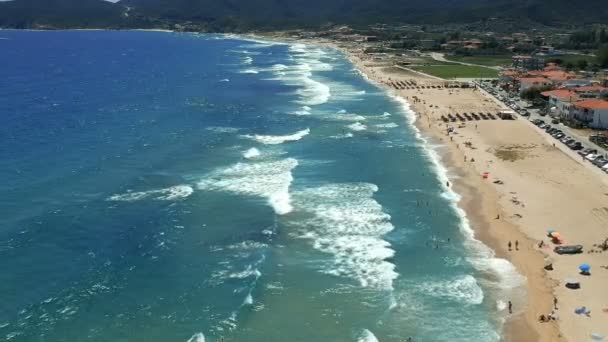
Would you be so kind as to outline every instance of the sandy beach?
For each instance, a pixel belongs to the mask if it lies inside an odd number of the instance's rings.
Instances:
[[[358,69],[372,80],[389,88],[392,93],[406,99],[418,115],[417,125],[428,138],[442,145],[443,161],[449,168],[455,190],[463,196],[460,206],[466,211],[478,238],[495,251],[497,256],[511,261],[526,278],[527,300],[504,298],[514,302],[514,314],[510,315],[504,330],[504,341],[589,341],[591,333],[608,334],[606,324],[608,301],[605,290],[608,286],[608,269],[601,267],[608,264],[607,256],[596,247],[608,237],[608,176],[598,173],[593,166],[587,165],[573,152],[562,146],[526,120],[489,120],[469,121],[462,125],[458,122],[445,124],[441,119],[442,115],[473,112],[496,113],[505,107],[481,90],[444,88],[445,81],[379,61],[374,61],[360,51],[339,46]],[[584,245],[584,253],[576,255],[558,255],[553,251],[554,245],[547,236],[547,229],[555,229],[561,233],[566,243]],[[580,280],[581,288],[577,290],[566,289],[564,281],[567,277]],[[588,262],[592,267],[591,276],[579,275],[578,265]],[[539,315],[550,314],[554,309],[558,319],[547,323],[539,323]],[[409,89],[395,89],[389,85],[395,81],[409,82]],[[573,311],[582,305],[591,311],[590,315],[577,315]],[[546,271],[543,266],[553,263],[554,271]],[[454,127],[454,132],[447,136],[447,125]],[[488,172],[488,179],[481,177],[484,172]],[[513,248],[507,248],[510,240]],[[557,311],[553,306],[557,299]],[[542,240],[545,246],[538,247]]]

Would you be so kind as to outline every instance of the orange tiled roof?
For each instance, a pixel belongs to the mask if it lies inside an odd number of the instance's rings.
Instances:
[[[576,106],[579,107],[587,109],[608,109],[608,100],[596,99],[589,99],[591,100],[586,100],[580,101],[575,103]]]
[[[562,79],[566,79],[574,77],[574,75],[570,73],[562,71],[545,71],[543,72],[542,73],[542,77],[543,76],[550,79],[557,79],[561,80]]]
[[[543,92],[540,94],[547,97],[554,97],[563,100],[576,100],[578,99],[578,95],[574,92],[570,90],[566,89],[556,89],[558,90],[554,90]]]
[[[548,83],[549,81],[548,79],[540,77],[526,77],[518,79],[523,83]]]

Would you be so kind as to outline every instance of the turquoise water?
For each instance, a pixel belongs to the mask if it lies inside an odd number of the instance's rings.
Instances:
[[[412,124],[415,116],[406,105],[364,79],[339,52],[305,44],[252,41],[237,37],[146,32],[36,32],[0,31],[1,96],[0,101],[0,190],[0,338],[12,341],[241,341],[402,341],[411,336],[415,341],[498,341],[503,297],[522,282],[510,266],[474,239],[463,214],[456,206],[458,196],[445,187],[447,171],[437,162],[441,147],[426,143]]]

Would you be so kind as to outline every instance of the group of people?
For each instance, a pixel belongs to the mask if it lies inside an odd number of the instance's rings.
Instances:
[[[553,308],[551,312],[551,313],[546,315],[542,314],[539,317],[539,322],[543,323],[558,320],[558,315],[556,310],[558,309],[558,301],[556,297],[554,297],[553,304]]]
[[[519,244],[518,240],[515,240],[515,250],[519,250]],[[508,243],[508,250],[511,251],[512,251],[512,243],[510,240]]]

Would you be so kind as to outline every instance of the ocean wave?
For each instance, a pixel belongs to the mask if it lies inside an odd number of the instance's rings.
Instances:
[[[296,115],[304,116],[309,115],[311,115],[311,107],[307,106],[302,106],[300,110],[292,112],[291,113],[291,114]]]
[[[251,65],[253,62],[253,58],[248,56],[241,58],[241,60],[242,64],[247,65]]]
[[[191,338],[186,341],[188,342],[205,342],[205,338],[204,334],[199,332],[199,333],[194,334]]]
[[[262,154],[261,153],[257,148],[251,148],[244,152],[243,153],[243,157],[247,159],[253,159],[258,157]]]
[[[230,80],[226,78],[227,79],[222,79],[218,82],[230,82]]]
[[[473,276],[469,275],[459,277],[443,281],[433,282],[423,282],[419,287],[420,291],[428,295],[439,298],[444,298],[466,304],[478,305],[482,303],[484,298],[484,295],[482,290]]]
[[[193,188],[188,185],[180,185],[162,189],[139,192],[128,192],[124,194],[117,194],[113,195],[108,198],[109,201],[122,201],[129,202],[142,200],[148,198],[152,198],[157,200],[172,201],[177,200],[184,199],[190,196],[193,192]]]
[[[277,214],[282,215],[286,214],[292,211],[291,201],[289,193],[289,188],[293,179],[291,171],[298,165],[298,160],[291,158],[275,161],[266,161],[242,163],[238,163],[233,166],[216,170],[208,175],[197,183],[197,187],[202,190],[213,191],[224,191],[237,194],[254,196],[266,198]]]
[[[311,240],[314,248],[333,256],[333,260],[320,270],[325,273],[353,279],[359,282],[360,286],[384,289],[392,289],[392,282],[399,275],[394,271],[395,265],[385,260],[395,255],[390,244],[381,237],[393,229],[389,215],[383,212],[381,205],[373,199],[373,195],[378,189],[375,185],[364,183],[357,184],[333,184],[297,191],[293,194],[294,204],[298,211],[307,213],[310,217],[294,224],[298,228],[298,236],[307,240]]]
[[[368,329],[364,329],[357,340],[357,342],[379,342],[379,341],[375,335],[369,330]]]
[[[249,69],[247,69],[239,71],[239,73],[244,74],[258,74],[259,72],[258,70],[251,68]]]
[[[205,130],[206,130],[217,133],[235,133],[239,131],[241,129],[232,127],[212,126],[209,126],[211,127],[206,127]]]
[[[267,135],[243,135],[244,138],[251,139],[263,144],[270,145],[276,145],[281,144],[286,142],[290,142],[297,141],[308,135],[310,133],[310,129],[305,129],[290,135],[277,136]]]
[[[340,121],[353,122],[364,121],[367,119],[364,116],[352,113],[347,113],[343,111],[340,111],[335,114],[326,116],[325,115],[325,119],[335,121]]]
[[[375,127],[380,128],[395,128],[399,127],[399,125],[395,123],[387,123],[385,124],[379,124],[375,125]]]

